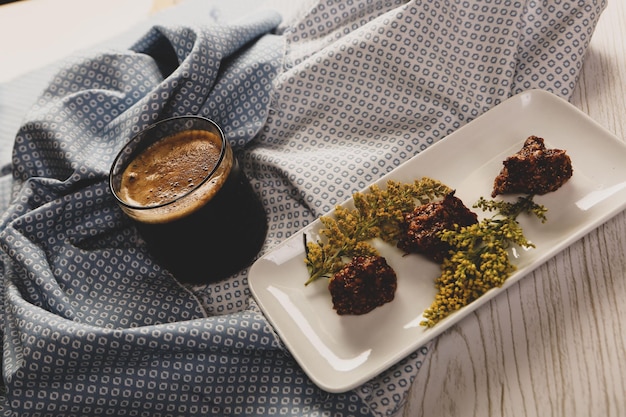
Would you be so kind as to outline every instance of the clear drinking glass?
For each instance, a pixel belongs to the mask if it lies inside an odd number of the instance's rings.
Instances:
[[[152,255],[181,282],[199,284],[221,280],[237,272],[252,262],[262,246],[267,232],[267,221],[264,209],[238,162],[220,127],[211,120],[196,116],[183,116],[164,120],[148,127],[129,141],[116,157],[110,172],[110,188],[122,209],[134,223]]]

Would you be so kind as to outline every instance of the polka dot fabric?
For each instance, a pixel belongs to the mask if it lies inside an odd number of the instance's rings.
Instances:
[[[5,416],[272,416],[391,416],[401,410],[412,381],[428,353],[427,345],[365,384],[347,393],[329,394],[316,387],[299,368],[249,294],[246,269],[222,282],[201,287],[183,287],[150,256],[108,191],[107,174],[115,154],[134,133],[159,119],[180,114],[199,114],[216,120],[224,129],[269,215],[269,231],[263,251],[267,251],[307,224],[413,156],[517,92],[538,87],[569,98],[604,1],[580,0],[518,1],[464,0],[458,1],[320,0],[306,2],[309,8],[292,21],[281,22],[279,14],[267,13],[222,25],[156,24],[128,50],[105,50],[75,59],[56,73],[22,125],[14,142],[10,204],[0,218],[0,244],[3,269],[2,306],[4,404],[0,409]]]
[[[288,47],[287,68],[276,81],[275,105],[250,160],[259,170],[279,172],[289,183],[293,199],[307,206],[317,217],[410,158],[512,95],[535,87],[547,90],[568,99],[574,88],[585,51],[605,2],[557,0],[546,2],[535,1],[417,0],[407,2],[350,0],[344,2],[322,1],[287,33]]]

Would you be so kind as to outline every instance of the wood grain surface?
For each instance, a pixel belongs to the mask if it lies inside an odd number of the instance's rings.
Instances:
[[[405,405],[398,415],[405,417],[458,417],[462,416],[539,417],[626,417],[626,213],[622,212],[562,252],[430,343],[431,350],[415,380]],[[626,0],[608,0],[609,4],[599,22],[586,55],[583,69],[571,102],[601,125],[621,139],[626,141]],[[152,12],[173,6],[180,0],[154,0]],[[269,5],[276,3],[284,4],[286,0],[264,0]]]
[[[410,396],[400,415],[407,417],[508,416],[626,417],[626,213],[622,212],[559,254],[432,342],[431,351],[413,384]],[[601,17],[591,42],[572,103],[623,141],[626,137],[626,0],[609,0],[609,4]]]

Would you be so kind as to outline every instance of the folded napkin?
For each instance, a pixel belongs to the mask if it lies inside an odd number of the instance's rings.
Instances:
[[[212,416],[216,415],[385,416],[399,412],[429,347],[423,347],[367,383],[347,393],[333,394],[320,390],[302,372],[252,299],[247,286],[247,269],[220,283],[195,287],[182,286],[152,258],[108,191],[107,173],[118,150],[135,132],[159,119],[182,114],[200,114],[220,123],[269,213],[269,230],[263,251],[269,250],[287,237],[411,157],[514,94],[538,87],[568,99],[574,88],[587,46],[606,1],[577,0],[525,1],[438,0],[424,1],[321,0],[309,3],[292,21],[281,22],[279,13],[265,13],[241,20],[217,23],[208,14],[194,17],[205,24],[156,24],[128,50],[101,51],[77,58],[54,74],[10,141],[14,143],[11,175],[0,180],[8,201],[0,220],[0,242],[3,280],[1,314],[3,338],[4,416]]]

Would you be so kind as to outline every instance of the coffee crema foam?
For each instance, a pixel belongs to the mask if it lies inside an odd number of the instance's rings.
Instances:
[[[220,163],[220,155],[223,144],[221,138],[214,133],[202,130],[188,130],[164,138],[151,145],[139,154],[125,169],[122,175],[119,193],[120,199],[129,206],[124,210],[134,218],[142,222],[155,223],[169,222],[188,215],[195,211],[211,200],[225,182],[233,164],[232,151],[228,145],[223,159]]]

